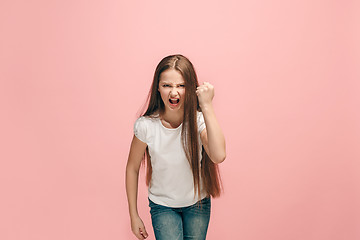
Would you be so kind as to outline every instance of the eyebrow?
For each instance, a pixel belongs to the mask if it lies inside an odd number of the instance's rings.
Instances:
[[[159,84],[166,84],[171,85],[171,83],[164,81],[160,81]],[[185,85],[185,82],[180,82],[182,83],[175,84],[178,85]]]

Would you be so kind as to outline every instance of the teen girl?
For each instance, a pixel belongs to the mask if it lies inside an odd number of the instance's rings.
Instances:
[[[196,74],[192,63],[185,57],[181,55],[170,55],[161,60],[156,69],[149,95],[149,104],[145,113],[137,119],[134,125],[134,136],[132,140],[126,170],[126,187],[132,231],[139,240],[147,238],[148,234],[137,210],[137,194],[139,169],[142,161],[146,155],[148,195],[152,223],[156,239],[160,240],[191,239],[201,240],[206,238],[210,214],[211,201],[209,196],[218,197],[221,191],[217,164],[223,162],[226,154],[224,136],[216,118],[212,104],[212,100],[214,96],[214,88],[211,84],[206,82],[199,86]]]

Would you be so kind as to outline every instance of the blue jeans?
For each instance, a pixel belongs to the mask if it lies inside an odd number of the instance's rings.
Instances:
[[[198,240],[205,240],[206,238],[207,231],[210,218],[211,202],[210,196],[201,200],[201,205],[195,204],[187,207],[175,208],[168,207],[156,204],[149,199],[149,204],[153,228],[157,240],[181,240],[185,239]]]

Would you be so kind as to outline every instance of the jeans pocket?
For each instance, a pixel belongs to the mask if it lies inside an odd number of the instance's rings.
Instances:
[[[155,203],[153,202],[149,199],[150,215],[151,213],[152,218],[157,216],[157,215],[167,211],[169,210],[169,208]]]
[[[206,197],[194,205],[195,210],[198,214],[205,215],[205,216],[210,215],[211,207],[211,201],[210,197]]]

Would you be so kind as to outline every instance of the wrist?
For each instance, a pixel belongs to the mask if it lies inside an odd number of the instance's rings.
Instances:
[[[200,107],[202,111],[202,112],[211,111],[213,110],[213,106],[211,102],[209,103],[201,104]]]
[[[130,218],[133,219],[140,217],[139,216],[138,212],[136,211],[138,210],[132,210],[134,211],[129,211]]]

